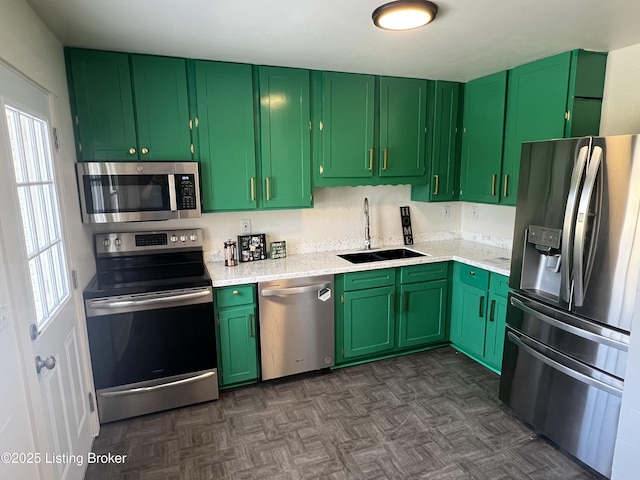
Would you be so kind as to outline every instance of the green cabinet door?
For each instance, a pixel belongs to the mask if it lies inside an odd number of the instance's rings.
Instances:
[[[488,320],[486,324],[485,360],[488,365],[499,371],[501,371],[506,325],[507,298],[490,292],[488,300]]]
[[[419,177],[425,175],[425,156],[427,93],[427,80],[386,77],[380,77],[380,101],[379,105],[380,113],[379,139],[380,145],[379,151],[378,172],[381,177]]]
[[[219,328],[221,368],[220,385],[224,386],[254,380],[258,377],[258,371],[255,306],[251,305],[220,309],[218,314],[219,322]]]
[[[140,160],[161,161],[192,161],[189,108],[187,88],[186,63],[185,59],[142,55],[131,55],[131,61],[138,139],[138,151]]]
[[[400,286],[400,302],[398,347],[415,347],[437,342],[445,339],[445,330],[447,306],[447,280],[442,280],[403,285]]]
[[[559,138],[564,136],[571,52],[567,52],[509,70],[505,137],[501,193],[501,203],[515,205],[516,201],[520,159],[522,142]]]
[[[199,150],[204,211],[249,210],[256,208],[259,189],[256,168],[256,149],[255,142],[252,67],[248,65],[215,62],[197,61],[195,65],[197,107],[199,122]]]
[[[72,88],[72,95],[76,112],[74,124],[76,131],[76,147],[79,161],[105,161],[138,160],[136,130],[132,94],[129,58],[128,54],[78,49],[66,49],[67,54]]]
[[[499,203],[500,194],[501,168],[502,163],[507,83],[507,72],[504,71],[468,82],[465,86],[461,164],[460,193],[460,200],[472,202]]]
[[[452,305],[451,316],[451,341],[462,348],[468,353],[480,358],[484,356],[485,335],[486,323],[486,303],[487,291],[464,283],[457,282]]]
[[[394,349],[395,311],[395,286],[387,286],[363,290],[344,292],[343,338],[344,358],[348,359],[388,351]]]
[[[460,91],[460,84],[455,82],[435,81],[434,115],[432,147],[430,191],[430,201],[452,201],[455,197],[455,177],[458,158],[457,150],[458,144],[458,114]]]
[[[322,72],[322,157],[321,178],[353,178],[372,177],[374,173],[374,126],[375,76],[328,72]]]
[[[271,67],[259,67],[259,75],[262,188],[262,208],[279,208],[308,207],[312,205],[311,190],[310,108],[310,85],[309,70]]]

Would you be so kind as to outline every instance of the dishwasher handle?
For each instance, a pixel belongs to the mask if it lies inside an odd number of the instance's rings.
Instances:
[[[315,284],[303,286],[282,288],[280,289],[263,289],[261,292],[261,296],[265,297],[272,296],[279,296],[294,295],[311,292],[318,291],[324,288],[330,288],[332,283],[321,283],[319,284]]]

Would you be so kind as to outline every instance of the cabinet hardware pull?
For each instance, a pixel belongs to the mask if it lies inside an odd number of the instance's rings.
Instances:
[[[565,114],[565,120],[567,121],[571,120],[570,119],[571,114],[570,111],[566,111]]]
[[[434,175],[435,185],[434,191],[433,193],[434,195],[438,195],[439,191],[439,175]]]
[[[141,149],[142,154],[147,154],[149,153],[149,149],[145,147]]]
[[[270,178],[271,177],[267,177],[265,180],[266,184],[266,199],[269,200],[271,199]]]
[[[508,184],[509,176],[510,175],[506,174],[504,180],[504,187],[503,196],[506,197],[508,196]]]
[[[254,315],[252,314],[249,315],[250,327],[250,337],[255,337],[254,324]]]
[[[233,290],[232,294],[235,295],[239,295],[239,291],[237,290]]]
[[[368,170],[371,171],[373,170],[373,162],[374,152],[373,148],[370,148],[369,151],[369,166]]]
[[[471,276],[475,276],[475,271],[469,271],[469,273]]]
[[[195,117],[195,126],[196,128],[199,127],[199,121],[198,117]]]
[[[496,183],[497,175],[495,174],[493,175],[492,176],[492,180],[491,195],[494,196],[496,195]]]
[[[403,308],[405,312],[408,312],[409,308],[409,298],[408,291],[405,291],[404,293],[403,304]]]
[[[479,300],[479,317],[484,317],[484,296],[481,296]]]
[[[495,306],[496,302],[495,300],[491,300],[490,309],[490,313],[489,320],[490,322],[494,322],[494,318]]]
[[[134,148],[130,148],[129,150],[129,154],[134,155],[136,153],[136,149]]]
[[[255,200],[255,177],[251,177],[250,180],[251,198],[251,202],[254,202]]]
[[[395,314],[395,293],[391,293],[390,295],[391,305],[391,313],[394,314]]]
[[[383,170],[387,170],[388,162],[388,149],[386,148],[384,149],[383,150]]]

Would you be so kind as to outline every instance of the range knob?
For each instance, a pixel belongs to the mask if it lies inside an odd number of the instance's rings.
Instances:
[[[171,235],[170,240],[173,243],[177,242],[178,238],[176,235]]]
[[[104,239],[102,243],[103,243],[103,246],[108,248],[111,244],[111,241],[108,239]]]
[[[197,239],[197,235],[194,233],[192,233],[189,237],[191,241],[196,241]]]
[[[180,239],[182,242],[186,242],[187,238],[187,236],[183,234],[184,235],[180,235]]]
[[[115,246],[121,246],[122,242],[123,241],[119,238],[116,238],[114,241]]]

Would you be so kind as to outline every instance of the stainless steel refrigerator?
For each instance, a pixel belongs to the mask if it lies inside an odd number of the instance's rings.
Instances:
[[[591,137],[524,143],[522,151],[511,269],[506,336],[499,396],[517,416],[560,447],[604,476],[610,477],[624,382],[631,325],[640,269],[640,135],[608,137]]]

